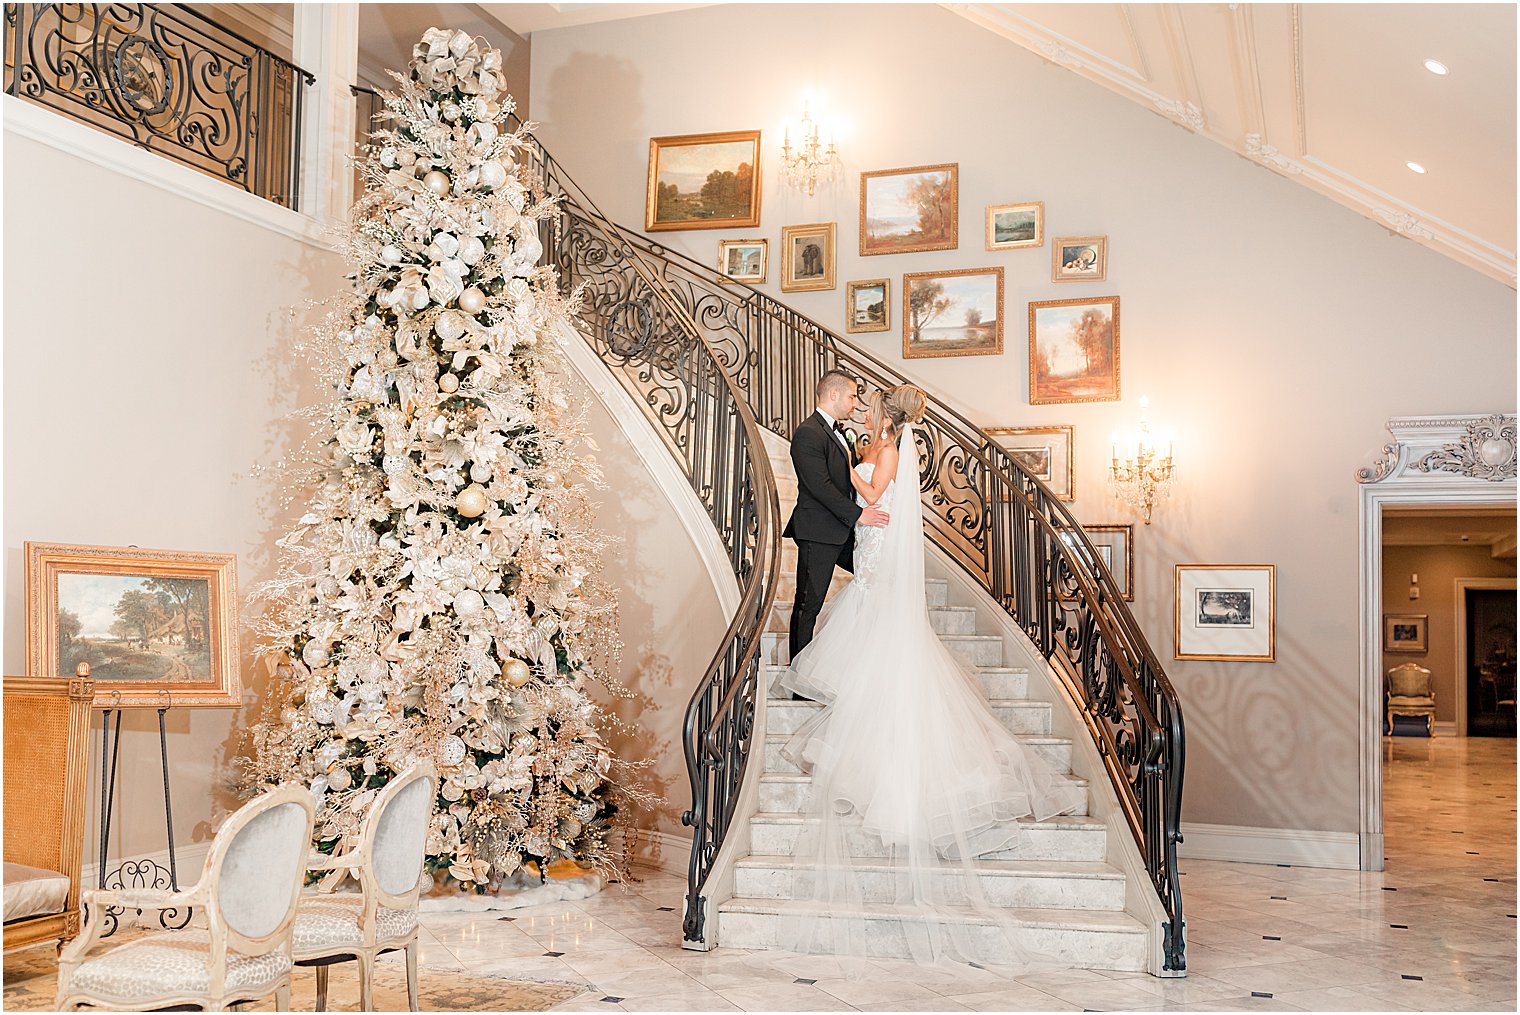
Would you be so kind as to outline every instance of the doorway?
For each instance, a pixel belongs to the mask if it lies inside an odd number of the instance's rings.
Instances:
[[[1459,674],[1465,685],[1465,709],[1462,717],[1466,735],[1511,738],[1516,737],[1516,593],[1514,580],[1458,580],[1458,594],[1461,600],[1458,614],[1459,636],[1463,642],[1459,656]]]

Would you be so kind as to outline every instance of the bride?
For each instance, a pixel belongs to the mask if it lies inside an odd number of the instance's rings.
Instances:
[[[868,397],[867,431],[873,436],[851,478],[861,506],[874,504],[891,514],[886,527],[857,526],[853,579],[823,611],[817,636],[796,657],[781,682],[785,688],[825,704],[788,742],[783,752],[813,778],[804,833],[794,853],[794,899],[811,900],[829,919],[802,918],[790,929],[797,951],[851,955],[908,954],[918,962],[995,960],[1000,965],[1031,965],[1037,957],[1018,945],[1016,927],[1006,911],[990,903],[978,875],[978,857],[1017,846],[1019,817],[1048,818],[1077,808],[1086,790],[1051,769],[1002,725],[989,707],[974,675],[945,647],[931,627],[925,593],[919,458],[912,425],[922,419],[926,399],[921,388],[905,384]]]

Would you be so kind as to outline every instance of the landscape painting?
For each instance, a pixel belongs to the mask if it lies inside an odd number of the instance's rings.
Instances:
[[[860,193],[860,255],[869,255],[957,249],[958,243],[958,164],[948,164],[861,173]]]
[[[987,426],[985,431],[1005,453],[1033,477],[1045,484],[1057,499],[1068,502],[1074,500],[1074,427],[1070,425],[1048,425],[1044,426]],[[1009,474],[1009,480],[1019,482],[1017,474]],[[1000,467],[999,473],[1014,471]]]
[[[753,284],[765,283],[767,277],[768,239],[724,240],[720,242],[719,271],[730,280]]]
[[[986,246],[989,251],[1039,247],[1043,245],[1043,201],[988,207],[986,213]]]
[[[1003,346],[1002,316],[1004,275],[1001,267],[904,274],[903,283],[903,354],[905,358],[1001,354]]]
[[[96,685],[96,707],[155,707],[187,705],[234,707],[242,705],[237,653],[235,556],[229,554],[27,543],[26,588],[28,606],[27,647],[29,673],[41,676],[73,676],[84,663]]]
[[[1179,659],[1274,663],[1275,659],[1275,565],[1176,564],[1175,573],[1174,657]],[[1126,570],[1132,570],[1133,556],[1129,550]]]
[[[646,230],[654,231],[748,227],[760,225],[760,130],[711,134],[688,135],[651,138],[646,199]]]
[[[1032,301],[1029,305],[1029,401],[1030,405],[1084,402],[1116,401],[1120,399],[1119,343],[1120,329],[1119,300],[1118,296],[1054,301]]]
[[[847,333],[869,333],[889,330],[889,279],[875,279],[847,283]]]

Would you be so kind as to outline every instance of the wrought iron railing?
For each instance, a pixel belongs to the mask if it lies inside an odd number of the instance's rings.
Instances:
[[[547,262],[556,265],[566,286],[584,286],[584,310],[577,321],[578,329],[639,402],[684,471],[722,540],[740,590],[738,606],[687,706],[683,726],[683,743],[693,801],[681,820],[694,831],[683,930],[687,941],[706,941],[705,887],[733,819],[753,745],[755,711],[761,690],[759,670],[761,639],[776,591],[781,533],[777,492],[761,429],[736,379],[728,349],[711,345],[688,304],[664,283],[657,264],[639,256],[639,241],[608,220],[540,145],[531,148],[532,185],[539,194],[558,198],[560,212],[541,229]]]
[[[1184,922],[1176,862],[1184,765],[1184,730],[1180,701],[1108,571],[1081,526],[1050,490],[964,416],[931,395],[924,422],[917,432],[923,464],[922,487],[927,535],[994,598],[1048,659],[1085,717],[1167,917],[1163,945],[1165,969],[1185,970]],[[587,285],[589,297],[583,331],[644,401],[676,455],[705,438],[690,407],[699,390],[686,382],[687,365],[698,346],[684,322],[697,322],[702,356],[716,355],[761,424],[785,436],[814,409],[814,385],[826,370],[837,367],[880,389],[911,380],[902,372],[785,305],[640,235],[617,229],[590,203],[582,203],[564,171],[540,149],[545,182],[561,196],[561,214],[547,234],[549,254],[567,282]],[[701,938],[701,910],[693,917],[706,869],[727,829],[700,825],[694,849],[686,929],[688,940]],[[722,765],[699,755],[693,767],[694,814],[707,814],[700,764]],[[747,756],[737,752],[729,760],[728,776],[737,780]],[[732,659],[734,669],[752,668],[753,659]],[[737,781],[719,798],[730,804]],[[719,491],[730,482],[725,476],[713,477]],[[693,756],[689,713],[688,758]],[[716,491],[698,489],[709,502]]]
[[[205,17],[189,5],[115,4],[5,4],[5,92],[49,108],[288,208],[298,206],[304,90],[312,75]]]

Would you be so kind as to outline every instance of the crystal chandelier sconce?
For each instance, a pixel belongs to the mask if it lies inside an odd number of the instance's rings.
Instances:
[[[1114,485],[1117,496],[1141,515],[1145,524],[1151,524],[1153,504],[1167,492],[1173,473],[1173,443],[1170,435],[1159,441],[1152,435],[1148,419],[1149,400],[1141,397],[1138,430],[1122,441],[1117,433],[1113,435],[1110,479]]]
[[[814,195],[818,182],[833,180],[839,166],[839,156],[831,134],[827,146],[820,144],[820,131],[806,107],[799,129],[800,135],[798,147],[793,148],[790,142],[790,125],[786,127],[781,155],[783,170],[789,183],[800,189],[804,189],[809,197]]]

